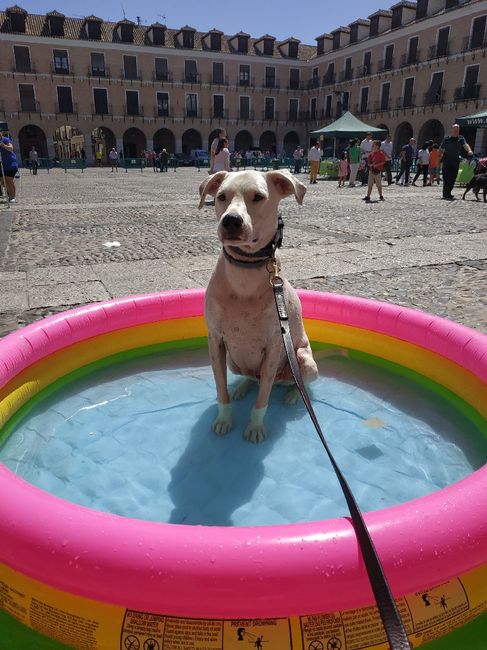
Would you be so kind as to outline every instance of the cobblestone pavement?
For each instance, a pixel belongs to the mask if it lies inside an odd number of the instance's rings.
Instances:
[[[219,250],[212,206],[198,211],[198,186],[206,172],[188,168],[161,174],[149,170],[112,173],[107,169],[89,169],[85,171],[40,171],[36,177],[24,172],[18,184],[19,202],[8,210],[0,204],[0,335],[49,314],[81,304],[127,295],[168,289],[206,286]],[[358,295],[421,309],[487,332],[487,204],[475,201],[471,192],[467,201],[442,202],[440,187],[385,187],[385,203],[363,204],[364,188],[337,188],[336,182],[322,181],[310,187],[301,208],[291,198],[281,203],[285,224],[283,256],[285,275],[298,287]],[[104,243],[118,241],[120,247],[104,247]],[[456,189],[458,199],[464,190]]]

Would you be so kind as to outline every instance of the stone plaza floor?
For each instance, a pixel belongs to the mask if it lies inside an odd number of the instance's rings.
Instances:
[[[0,335],[52,313],[83,304],[137,293],[206,286],[219,251],[213,207],[208,206],[198,211],[198,187],[207,172],[188,167],[162,174],[149,170],[112,173],[109,169],[88,169],[84,171],[41,170],[36,177],[23,170],[18,185],[18,202],[8,208],[0,204]],[[372,202],[366,205],[361,199],[365,194],[363,187],[339,189],[334,181],[322,181],[310,186],[301,207],[291,197],[280,203],[285,224],[282,254],[284,274],[297,287],[356,295],[421,309],[487,332],[487,204],[475,201],[471,191],[465,200],[441,201],[441,187],[405,187],[394,185],[384,188],[385,201],[379,204],[375,188]],[[455,188],[456,199],[461,199],[463,188]],[[105,245],[119,241],[119,246]],[[299,177],[308,184],[306,175]]]

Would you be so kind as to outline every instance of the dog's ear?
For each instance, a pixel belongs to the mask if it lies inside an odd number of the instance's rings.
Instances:
[[[288,171],[286,169],[281,171],[277,171],[267,172],[266,177],[268,183],[273,185],[280,193],[283,198],[294,194],[297,202],[301,205],[305,194],[307,190],[306,186]]]
[[[205,202],[205,198],[208,194],[214,197],[224,179],[229,172],[225,171],[220,171],[209,176],[200,184],[199,191],[200,196],[199,209],[203,207]]]

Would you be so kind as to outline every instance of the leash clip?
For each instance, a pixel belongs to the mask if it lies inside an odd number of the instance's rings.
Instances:
[[[268,260],[266,267],[270,275],[270,285],[274,287],[275,286],[283,286],[283,280],[279,273],[281,269],[274,255]]]

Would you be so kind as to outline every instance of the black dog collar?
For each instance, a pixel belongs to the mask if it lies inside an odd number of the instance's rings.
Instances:
[[[229,246],[230,249],[240,256],[250,258],[249,260],[241,260],[234,258],[224,246],[222,250],[225,257],[230,263],[243,268],[259,268],[267,264],[267,263],[273,256],[276,249],[282,247],[284,222],[280,213],[278,216],[278,225],[276,233],[272,241],[262,249],[253,253],[249,253],[237,247]]]

